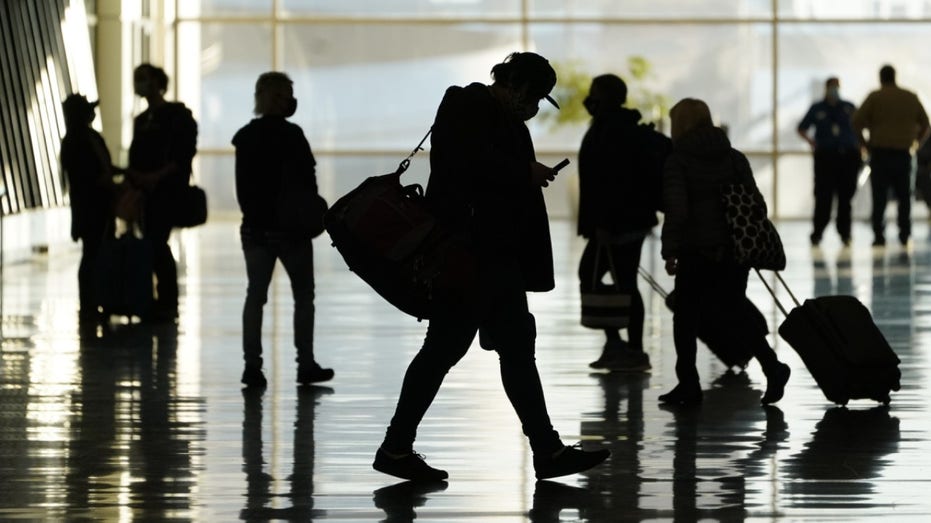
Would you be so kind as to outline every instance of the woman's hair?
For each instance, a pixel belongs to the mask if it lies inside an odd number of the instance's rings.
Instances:
[[[713,126],[710,110],[706,103],[700,99],[690,98],[684,98],[675,104],[670,110],[671,132],[671,137],[674,142],[679,138],[694,129],[701,127],[709,127]]]
[[[292,88],[293,82],[288,75],[282,72],[273,71],[261,74],[256,81],[254,98],[255,100],[254,113],[257,115],[263,115],[273,112],[282,112],[284,108],[280,106],[282,105],[285,99],[284,95],[288,94],[288,90]]]
[[[169,79],[165,71],[161,68],[148,63],[143,63],[136,67],[136,71],[145,71],[152,78],[159,89],[163,94],[167,91]]]

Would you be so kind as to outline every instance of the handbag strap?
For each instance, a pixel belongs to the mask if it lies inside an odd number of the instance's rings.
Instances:
[[[783,314],[784,316],[788,317],[788,312],[777,296],[774,290],[766,281],[761,274],[759,269],[754,269],[761,281],[774,299],[777,306]],[[773,271],[779,281],[788,293],[796,307],[801,305],[797,298],[793,293],[782,277],[779,271]]]
[[[619,291],[622,291],[618,277],[609,243],[601,242],[597,242],[596,254],[592,277],[592,287],[596,288],[599,282],[598,279],[602,249],[605,252],[608,262],[609,271],[611,275],[615,288]]]
[[[399,164],[398,168],[394,174],[398,177],[402,174],[408,169],[411,160],[419,151],[423,150],[423,145],[432,132],[432,125],[427,132],[417,145],[407,157],[403,160]]]

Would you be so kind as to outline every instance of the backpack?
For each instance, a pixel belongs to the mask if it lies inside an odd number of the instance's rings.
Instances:
[[[664,166],[667,158],[672,152],[672,142],[670,138],[655,129],[655,123],[640,123],[637,127],[637,149],[641,154],[639,167],[645,178],[649,179],[650,191],[650,202],[653,209],[662,212],[662,182]]]

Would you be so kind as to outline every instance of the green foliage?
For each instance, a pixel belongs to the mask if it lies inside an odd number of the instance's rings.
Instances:
[[[580,59],[561,62],[551,62],[559,78],[552,94],[561,107],[560,111],[547,111],[540,116],[552,129],[567,124],[571,125],[587,122],[590,118],[582,103],[587,95],[594,75],[588,71],[584,63]],[[668,115],[670,104],[668,97],[649,88],[647,84],[652,77],[652,64],[642,56],[629,56],[626,61],[626,72],[613,72],[625,81],[628,87],[628,98],[626,106],[640,111],[645,121],[657,123],[658,128],[662,129],[662,122]],[[604,74],[613,71],[603,71],[596,74]]]

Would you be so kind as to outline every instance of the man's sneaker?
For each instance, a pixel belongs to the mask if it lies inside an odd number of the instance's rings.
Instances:
[[[594,451],[585,451],[581,449],[581,442],[571,446],[565,446],[556,452],[552,454],[542,456],[534,455],[533,461],[536,479],[544,479],[574,474],[587,470],[605,461],[610,455],[610,450],[602,449]]]
[[[607,363],[615,359],[617,354],[622,351],[629,349],[627,342],[619,339],[606,341],[601,354],[599,358],[589,364],[589,367],[595,369],[602,369],[606,368]]]
[[[334,370],[327,368],[323,368],[316,362],[309,366],[299,366],[297,374],[297,382],[302,385],[327,381],[331,380],[334,376]]]
[[[392,454],[379,447],[372,466],[377,471],[400,478],[413,481],[444,481],[448,476],[446,471],[431,467],[424,461],[423,456],[415,452],[400,454]]]
[[[651,369],[649,357],[645,352],[638,350],[624,350],[616,353],[614,358],[607,362],[604,368],[612,371],[623,372],[643,372]]]
[[[244,370],[241,379],[241,383],[245,384],[248,387],[267,387],[267,381],[260,367],[247,366]]]

